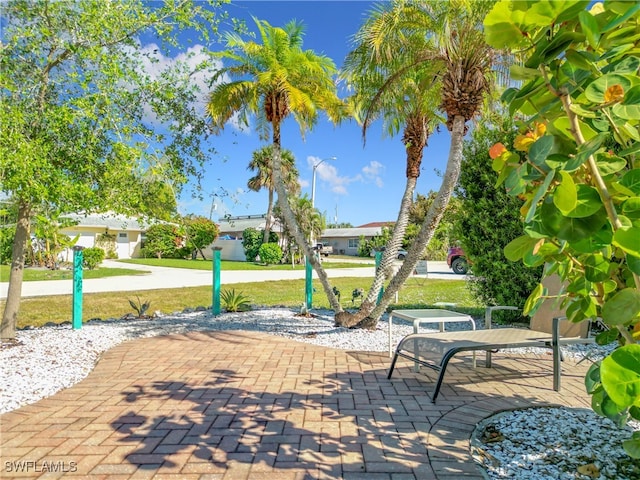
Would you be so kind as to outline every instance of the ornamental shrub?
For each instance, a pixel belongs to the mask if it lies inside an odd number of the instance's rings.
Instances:
[[[150,227],[146,232],[146,238],[141,252],[144,257],[151,258],[180,258],[185,254],[179,250],[184,246],[184,234],[183,229],[175,225],[169,224],[158,224]]]
[[[283,255],[282,249],[280,247],[277,243],[263,243],[259,248],[258,252],[261,262],[270,265],[279,263],[282,259]]]
[[[264,230],[258,230],[254,228],[248,228],[243,231],[242,242],[246,258],[246,260],[251,262],[255,261],[259,253],[259,249],[262,244],[264,234]],[[275,232],[270,232],[269,239],[269,243],[278,243],[278,237]]]
[[[521,200],[508,194],[503,186],[495,188],[499,176],[492,168],[488,151],[490,146],[499,141],[510,142],[517,136],[512,122],[508,119],[497,119],[498,125],[488,123],[480,124],[473,132],[470,140],[465,142],[461,172],[456,190],[456,194],[461,203],[454,225],[455,235],[471,262],[474,275],[467,284],[473,294],[484,305],[508,305],[523,308],[527,298],[538,284],[542,273],[542,267],[530,268],[522,264],[508,261],[504,254],[504,248],[509,242],[523,233],[523,227],[520,218]],[[515,319],[512,313],[503,317]]]
[[[82,251],[83,257],[83,267],[92,270],[99,266],[101,262],[105,259],[105,251],[98,247],[92,247],[90,248],[86,248]]]

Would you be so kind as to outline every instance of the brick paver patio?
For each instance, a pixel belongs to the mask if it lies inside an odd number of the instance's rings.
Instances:
[[[140,339],[123,344],[107,352],[86,380],[53,396],[1,416],[1,478],[184,479],[214,480],[311,479],[383,480],[483,478],[469,454],[469,439],[477,422],[503,409],[553,404],[586,407],[590,405],[582,384],[587,365],[564,362],[562,393],[552,391],[551,356],[494,357],[494,369],[471,369],[469,361],[452,362],[437,404],[430,403],[434,372],[413,373],[410,362],[401,363],[392,380],[385,379],[389,362],[387,354],[350,352],[315,346],[265,334],[244,332],[209,332]]]

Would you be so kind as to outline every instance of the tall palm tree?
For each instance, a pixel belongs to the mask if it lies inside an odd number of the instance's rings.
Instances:
[[[268,206],[266,216],[263,243],[268,241],[271,228],[271,219],[273,215],[275,184],[273,172],[273,145],[268,145],[252,153],[252,159],[248,166],[249,170],[257,173],[249,179],[247,185],[250,190],[258,192],[265,187],[268,191]],[[299,174],[295,166],[295,158],[293,154],[290,150],[285,149],[281,151],[281,165],[283,180],[286,186],[286,190],[296,196],[299,194],[300,188],[298,181]]]
[[[273,150],[273,174],[279,204],[286,222],[298,244],[310,259],[333,308],[340,312],[341,307],[331,288],[328,277],[315,257],[296,221],[290,206],[282,173],[281,146],[281,124],[290,115],[298,122],[302,135],[316,124],[320,111],[325,111],[332,121],[339,121],[346,113],[345,105],[337,96],[332,76],[337,72],[332,59],[302,48],[303,26],[292,20],[282,28],[274,27],[268,23],[254,18],[258,31],[259,41],[245,40],[235,33],[226,34],[227,49],[220,56],[231,61],[231,65],[218,71],[213,80],[217,81],[225,76],[232,77],[231,81],[218,83],[212,92],[207,107],[214,128],[221,129],[233,115],[237,114],[240,121],[248,125],[249,116],[255,115],[258,128],[265,139],[271,131]]]
[[[404,65],[398,62],[399,57],[394,53],[399,41],[412,37],[411,44],[415,50],[422,51],[432,48],[431,40],[427,37],[394,8],[393,4],[385,3],[375,7],[355,37],[356,47],[347,57],[342,75],[356,92],[350,99],[357,118],[362,125],[364,141],[368,129],[376,118],[382,118],[386,133],[392,137],[402,132],[401,140],[406,150],[406,184],[396,222],[371,288],[356,314],[343,314],[337,323],[352,325],[367,317],[374,308],[381,288],[401,246],[409,220],[409,213],[421,167],[423,152],[430,134],[441,120],[437,110],[440,83],[433,81],[437,73],[427,64],[421,64],[411,69],[403,69]],[[380,37],[381,28],[388,33]]]
[[[462,157],[463,138],[467,128],[466,124],[477,114],[490,87],[490,72],[492,64],[492,51],[484,41],[481,29],[481,22],[492,2],[461,0],[442,2],[398,0],[381,10],[369,31],[369,39],[372,73],[383,75],[382,87],[371,97],[375,100],[383,96],[384,89],[402,88],[402,83],[413,74],[433,72],[433,79],[440,87],[439,109],[447,115],[446,125],[451,133],[450,151],[441,187],[401,268],[391,280],[382,298],[365,319],[362,315],[350,317],[344,314],[335,319],[340,325],[351,326],[357,323],[365,327],[373,327],[399,289],[411,273],[432,236],[445,210],[458,178]],[[407,127],[416,123],[399,111],[397,121],[407,121]],[[415,160],[410,160],[408,151],[407,170],[416,164]]]

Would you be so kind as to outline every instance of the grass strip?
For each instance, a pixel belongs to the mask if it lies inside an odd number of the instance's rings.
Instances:
[[[150,312],[161,311],[164,315],[200,306],[210,308],[212,301],[212,286],[169,289],[118,292],[90,293],[83,295],[83,321],[95,318],[105,319],[118,318],[131,313],[135,314],[129,303],[130,299],[136,303],[150,301]],[[465,280],[409,279],[399,292],[398,303],[392,304],[389,308],[428,308],[438,302],[448,302],[456,304],[455,310],[478,316],[482,315],[482,307],[475,302],[467,288]],[[300,308],[304,300],[305,285],[304,279],[240,283],[222,287],[222,290],[234,289],[249,299],[249,303],[258,307],[283,307]],[[72,304],[72,295],[33,297],[22,299],[17,323],[19,328],[29,326],[38,327],[50,322],[63,323],[71,320]],[[370,279],[357,277],[335,278],[332,283],[341,293],[341,305],[346,309],[357,309],[361,299],[351,300],[353,290],[359,288],[369,289]],[[329,303],[318,280],[314,280],[313,309],[329,309]],[[0,308],[4,308],[4,302],[0,302]]]

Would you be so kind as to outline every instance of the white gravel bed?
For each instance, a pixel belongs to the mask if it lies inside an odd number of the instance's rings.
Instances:
[[[476,429],[472,441],[472,451],[477,461],[485,466],[491,479],[552,480],[580,480],[585,479],[636,480],[640,478],[640,461],[632,459],[625,453],[621,442],[631,437],[633,431],[640,431],[640,422],[631,422],[622,429],[608,419],[600,417],[591,410],[561,407],[523,409],[500,413],[481,422]]]
[[[322,346],[347,350],[384,352],[389,349],[387,320],[383,319],[375,331],[339,328],[334,326],[333,313],[329,311],[313,311],[314,317],[298,316],[294,310],[283,308],[270,308],[241,313],[225,313],[213,318],[209,311],[175,314],[142,320],[112,320],[87,322],[80,330],[73,330],[69,324],[22,330],[17,333],[17,345],[3,345],[0,351],[0,413],[5,413],[35,402],[81,381],[91,371],[103,352],[129,339],[193,331],[230,330],[260,331]],[[602,455],[607,457],[618,448],[621,440],[612,433],[610,421],[595,416],[592,412],[568,409],[572,414],[555,415],[553,421],[544,421],[538,416],[549,409],[535,409],[523,415],[516,412],[500,417],[509,427],[508,438],[536,462],[543,462],[550,474],[532,474],[533,467],[524,467],[521,451],[509,453],[510,445],[505,444],[504,452],[494,451],[484,446],[489,458],[499,459],[500,468],[487,470],[490,479],[541,479],[623,479],[638,480],[640,476],[610,476],[605,468],[600,469],[600,476],[589,477],[577,474],[574,466],[569,473],[561,470],[571,463],[559,460],[576,457],[583,461],[586,450],[596,453],[595,446],[602,448]],[[550,423],[558,429],[552,443],[545,443],[553,454],[551,462],[540,460],[534,447],[516,438],[516,432],[523,433],[526,439],[543,438],[542,428]],[[581,345],[562,348],[566,356],[593,357],[603,354],[599,347]],[[393,346],[413,330],[409,323],[393,322]],[[469,328],[468,322],[447,324],[447,330]],[[588,433],[575,433],[578,423],[587,421]],[[529,422],[521,426],[514,417],[518,416]],[[541,354],[545,349],[519,349]],[[557,459],[558,466],[555,470],[552,465]],[[482,320],[478,320],[478,327],[482,329]],[[634,425],[635,429],[640,430],[640,425]]]

